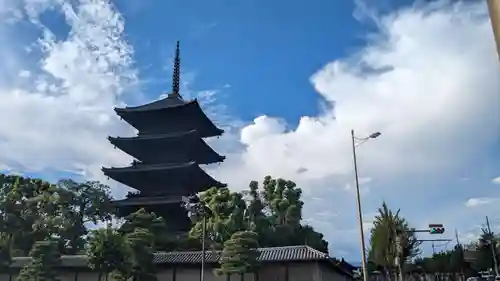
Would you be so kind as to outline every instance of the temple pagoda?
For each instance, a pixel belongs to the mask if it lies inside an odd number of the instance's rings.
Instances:
[[[138,192],[129,194],[126,199],[114,201],[120,216],[125,216],[142,208],[165,218],[169,227],[173,231],[184,231],[189,229],[190,222],[186,212],[181,206],[182,196],[189,196],[212,187],[224,187],[225,185],[215,180],[201,169],[199,165],[221,162],[226,158],[218,154],[206,144],[203,138],[219,136],[223,133],[222,129],[217,128],[202,110],[197,100],[184,100],[180,94],[180,55],[179,42],[177,42],[174,63],[172,87],[172,91],[166,98],[136,107],[115,108],[115,112],[124,120],[138,130],[137,136],[131,137],[109,137],[109,141],[116,147],[135,158],[130,166],[118,168],[101,168],[105,175],[134,189]]]

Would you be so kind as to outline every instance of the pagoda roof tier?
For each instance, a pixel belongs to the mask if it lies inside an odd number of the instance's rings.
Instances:
[[[191,222],[186,209],[182,207],[180,200],[173,198],[147,197],[142,197],[138,198],[128,198],[121,200],[113,201],[112,205],[117,211],[117,215],[120,217],[125,217],[143,208],[148,212],[154,212],[157,216],[165,218],[167,228],[175,233],[178,232],[187,232],[191,227]]]
[[[145,163],[153,164],[162,163],[184,163],[194,161],[199,164],[210,164],[224,161],[225,157],[218,154],[201,138],[199,133],[195,130],[186,132],[165,134],[149,135],[140,135],[136,137],[110,137],[108,138],[112,144],[126,153]]]
[[[167,97],[141,106],[120,108],[114,108],[115,112],[124,120],[137,129],[140,135],[145,134],[155,134],[162,133],[183,132],[190,131],[194,129],[197,130],[202,138],[206,137],[219,136],[224,132],[222,129],[217,128],[215,124],[206,116],[196,99],[188,101],[185,101],[179,94],[169,94]]]
[[[156,165],[136,164],[128,167],[116,168],[101,168],[105,175],[132,188],[142,192],[155,193],[168,193],[171,195],[182,195],[200,192],[212,187],[225,187],[226,185],[215,180],[198,166],[195,162],[180,164],[160,164]]]
[[[182,204],[182,196],[140,196],[136,197],[129,197],[124,199],[111,201],[114,207],[121,207],[132,206],[139,207],[159,205],[165,205],[178,204],[180,207]]]

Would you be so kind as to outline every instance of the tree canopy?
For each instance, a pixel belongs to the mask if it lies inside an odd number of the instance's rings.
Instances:
[[[250,231],[238,231],[232,235],[230,239],[225,242],[220,263],[221,267],[215,271],[219,275],[241,274],[249,272],[254,272],[259,268],[258,258],[260,254],[257,250],[259,246],[257,239],[258,239],[257,233]]]
[[[109,187],[96,181],[77,182],[72,180],[62,180],[54,184],[42,180],[14,175],[0,174],[0,270],[6,270],[11,263],[12,257],[32,255],[33,259],[19,276],[19,280],[26,281],[46,271],[45,279],[53,279],[51,266],[56,266],[60,255],[88,254],[89,266],[100,272],[108,280],[124,281],[132,278],[137,280],[154,281],[153,251],[190,250],[201,249],[202,221],[194,217],[188,237],[183,237],[169,232],[164,222],[170,219],[157,216],[142,209],[124,218],[119,226],[109,224],[116,216],[111,203],[113,199]],[[311,226],[302,224],[302,191],[294,182],[266,176],[260,186],[257,181],[250,182],[248,189],[240,192],[234,192],[227,188],[211,188],[200,195],[201,200],[210,210],[207,220],[207,245],[221,251],[226,258],[220,269],[227,272],[238,268],[246,271],[253,270],[256,266],[255,250],[259,245],[263,247],[306,244],[324,252],[328,252],[328,242]],[[235,261],[231,264],[229,257],[236,254],[247,258],[243,263]],[[88,226],[104,223],[105,227],[89,230]]]
[[[400,214],[400,210],[392,211],[384,201],[375,217],[371,231],[370,246],[368,253],[369,271],[379,271],[391,278],[397,273],[406,274],[450,274],[456,281],[459,275],[472,276],[478,276],[480,272],[486,271],[494,268],[493,248],[498,261],[500,261],[500,237],[484,228],[478,240],[468,245],[457,244],[450,250],[436,252],[429,256],[424,257],[420,256],[419,243],[411,229],[407,220]]]
[[[382,205],[378,210],[378,213],[375,217],[371,231],[370,242],[370,248],[368,254],[368,260],[379,267],[386,275],[391,276],[397,273],[402,279],[404,264],[419,253],[418,247],[418,243],[415,236],[412,232],[406,219],[400,215],[400,210],[392,211],[384,201]]]
[[[324,239],[322,234],[315,231],[311,226],[301,224],[303,207],[304,203],[301,199],[302,191],[294,182],[281,179],[274,179],[267,175],[261,187],[255,180],[251,182],[248,190],[241,192],[233,192],[226,188],[212,188],[202,194],[201,201],[210,208],[211,213],[207,220],[207,231],[208,237],[215,247],[222,248],[223,244],[236,232],[246,230],[254,231],[258,236],[258,241],[261,247],[267,247],[297,245],[305,244],[324,252],[328,252],[328,242]],[[194,238],[201,237],[203,220],[197,220],[190,232],[190,236]]]
[[[37,241],[33,246],[33,248],[30,253],[31,260],[20,272],[17,281],[54,281],[58,280],[57,277],[56,267],[60,260],[60,254],[58,250],[57,244],[47,238],[46,240],[41,241]]]

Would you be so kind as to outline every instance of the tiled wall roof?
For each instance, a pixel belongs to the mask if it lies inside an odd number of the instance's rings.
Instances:
[[[259,248],[260,255],[259,260],[263,262],[290,261],[312,261],[327,260],[329,259],[328,255],[312,248],[308,246],[284,246],[286,247]],[[156,253],[155,258],[155,262],[159,264],[170,263],[174,264],[181,263],[185,264],[188,263],[192,264],[201,263],[202,259],[202,251],[184,251],[182,252],[174,252]],[[220,257],[220,251],[206,250],[205,257],[206,262],[213,263],[218,261]]]
[[[335,267],[336,270],[344,274],[349,274],[334,263],[330,261],[330,257],[326,254],[308,246],[302,245],[300,246],[290,246],[266,248],[259,248],[260,255],[259,260],[262,262],[294,262],[317,261],[324,261]],[[181,251],[179,252],[161,252],[155,253],[154,260],[155,264],[200,264],[202,261],[202,251]],[[75,255],[71,256],[64,256],[61,258],[62,266],[67,267],[87,267],[87,259],[85,255]],[[205,261],[208,263],[217,263],[220,257],[220,251],[207,250],[205,253]],[[13,259],[12,267],[17,268],[22,267],[28,263],[30,259],[29,257],[17,257]]]

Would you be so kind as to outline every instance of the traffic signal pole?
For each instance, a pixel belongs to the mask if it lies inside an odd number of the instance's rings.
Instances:
[[[465,253],[464,249],[463,247],[459,240],[458,232],[456,228],[455,230],[455,234],[456,242],[461,252],[461,259],[460,268],[462,277],[465,277],[464,270],[463,262],[465,262],[465,257],[464,259]]]
[[[495,241],[489,241],[490,246],[492,254],[493,263],[496,276],[499,276],[499,272],[496,255],[495,243],[492,243]],[[486,223],[489,236],[493,234],[491,230],[489,220],[487,215],[486,218]]]

